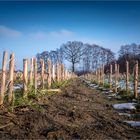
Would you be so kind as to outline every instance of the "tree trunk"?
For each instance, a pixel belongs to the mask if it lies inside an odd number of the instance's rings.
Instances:
[[[72,62],[72,72],[76,71],[75,70],[75,64],[76,63]]]

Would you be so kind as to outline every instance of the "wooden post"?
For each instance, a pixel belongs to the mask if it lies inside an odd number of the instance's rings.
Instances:
[[[102,83],[101,82],[101,70],[102,69],[98,68],[98,84]]]
[[[64,74],[64,79],[67,80],[68,76],[68,72],[66,68]]]
[[[59,67],[59,76],[61,82],[62,79],[62,66],[60,62]]]
[[[99,71],[100,69],[100,83],[102,86],[103,82],[103,76],[102,67],[100,67]]]
[[[102,83],[104,87],[104,64],[102,66],[102,81],[103,83]]]
[[[32,87],[33,85],[33,58],[31,58],[30,61],[30,69],[29,82]]]
[[[9,69],[9,81],[8,94],[8,102],[11,103],[13,99],[13,85],[14,71],[14,54],[13,52],[10,56]]]
[[[88,78],[91,82],[91,75],[92,74],[88,73]]]
[[[23,59],[23,91],[24,97],[27,97],[28,83],[28,59]]]
[[[70,79],[70,74],[68,70],[67,73],[67,79]]]
[[[64,66],[65,65],[61,64],[61,76],[62,74],[61,79],[64,80]]]
[[[118,74],[117,63],[115,61],[115,93],[117,93],[118,83]]]
[[[37,61],[35,57],[34,60],[34,85],[35,93],[36,95],[37,85]]]
[[[5,89],[6,75],[6,66],[7,56],[7,52],[5,51],[3,52],[3,56],[2,69],[2,73],[1,86],[0,100],[0,105],[2,105],[4,101]]]
[[[60,81],[60,77],[59,73],[60,73],[59,67],[59,63],[57,63],[56,66],[56,75],[57,81]]]
[[[134,98],[137,98],[138,96],[138,89],[137,91],[138,85],[138,61],[136,61],[136,63],[134,67]]]
[[[40,61],[41,67],[41,83],[43,90],[44,88],[44,60],[42,60]]]
[[[52,67],[51,62],[50,60],[47,61],[48,65],[48,80],[47,78],[48,82],[47,81],[48,85],[48,88],[51,88],[51,77],[52,79],[51,71]]]
[[[95,79],[96,83],[98,83],[98,70],[97,68],[95,72],[96,78],[95,77],[96,81]]]
[[[129,64],[127,60],[126,63],[126,91],[128,94],[128,88],[129,76]]]
[[[54,81],[55,79],[55,65],[53,63],[52,68],[52,77]]]
[[[112,64],[110,64],[110,74],[109,79],[110,89],[112,89]]]
[[[120,78],[119,67],[119,65],[118,63],[117,70],[117,75],[119,81]]]
[[[60,64],[60,72],[61,82],[63,79],[63,71],[64,69],[63,64]]]

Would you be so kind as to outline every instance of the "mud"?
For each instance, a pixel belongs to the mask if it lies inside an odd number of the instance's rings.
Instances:
[[[34,101],[38,105],[37,107],[27,106],[22,106],[14,108],[12,113],[10,113],[4,108],[0,110],[0,139],[140,139],[140,127],[132,127],[123,121],[130,118],[126,116],[120,116],[117,111],[112,108],[112,105],[107,97],[103,94],[102,94],[95,90],[88,87],[78,79],[72,81],[68,86],[63,88],[61,93],[43,96],[38,99]]]

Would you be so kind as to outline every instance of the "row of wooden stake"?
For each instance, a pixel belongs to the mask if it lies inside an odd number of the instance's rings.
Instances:
[[[104,65],[101,66],[103,67],[97,68],[97,70],[95,72],[96,75],[95,80],[99,85],[102,84],[100,85],[104,85],[104,75],[105,77],[104,70]],[[134,82],[133,80],[134,86],[134,97],[137,98],[138,96],[138,89],[137,91],[138,85],[138,61],[136,61],[134,68]],[[126,69],[125,84],[125,89],[128,94],[129,88],[129,63],[130,62],[126,61]],[[115,76],[115,90],[116,94],[118,90],[118,80],[120,76],[119,70],[119,66],[116,62],[115,64],[115,74],[114,72]],[[112,88],[112,74],[113,76],[112,68],[112,64],[110,64],[109,77],[109,86],[111,90]],[[93,77],[89,74],[87,74],[86,77],[87,78],[91,80],[91,77]]]
[[[30,66],[29,77],[28,74],[28,59],[23,59],[23,93],[24,97],[27,97],[28,85],[34,87],[36,94],[37,84],[38,79],[37,76],[38,75],[37,68],[37,62],[36,58],[31,58],[30,61]],[[51,61],[49,59],[47,62],[48,69],[47,70],[47,86],[48,90],[50,87],[51,89],[52,79],[59,81],[58,82],[62,80],[66,80],[68,79],[77,76],[73,73],[69,72],[68,71],[64,69],[64,65],[62,64],[57,63],[56,65],[56,69],[55,70],[55,65],[52,65]],[[11,55],[10,53],[9,69],[8,86],[8,102],[11,103],[13,99],[13,89],[14,71],[14,53],[12,53]],[[3,56],[2,66],[2,70],[1,75],[2,73],[1,83],[0,100],[0,105],[2,105],[3,104],[6,91],[6,71],[7,57],[7,53],[8,52],[4,51]],[[40,60],[40,64],[41,68],[40,72],[41,78],[41,85],[44,90],[45,80],[45,72],[46,74],[44,67],[44,60]]]

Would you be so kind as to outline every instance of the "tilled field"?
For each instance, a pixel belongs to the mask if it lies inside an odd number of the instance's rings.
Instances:
[[[3,108],[0,112],[0,139],[11,139],[9,138],[16,139],[51,139],[140,139],[140,127],[132,127],[123,122],[126,118],[126,116],[119,116],[117,111],[113,109],[111,104],[105,95],[98,93],[98,91],[91,89],[84,84],[81,80],[77,79],[72,81],[68,86],[62,89],[62,93],[54,94],[48,96],[48,95],[43,96],[34,101],[38,105],[40,109],[34,107],[28,106],[22,106],[14,108],[13,112],[9,113]]]

